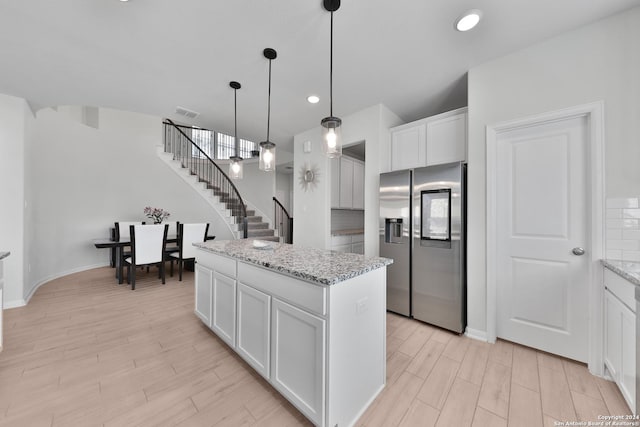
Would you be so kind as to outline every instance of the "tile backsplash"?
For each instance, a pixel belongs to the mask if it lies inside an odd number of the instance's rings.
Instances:
[[[629,198],[608,198],[606,202],[606,258],[609,259],[640,262],[640,197],[631,197]]]

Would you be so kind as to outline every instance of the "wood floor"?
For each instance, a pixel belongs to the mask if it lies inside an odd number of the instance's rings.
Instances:
[[[5,311],[5,349],[0,355],[0,426],[229,426],[289,426],[310,425],[306,419],[213,334],[193,314],[193,274],[188,272],[182,282],[170,278],[163,287],[152,274],[140,273],[135,291],[117,285],[111,268],[100,268],[64,277],[42,286],[27,306]],[[491,345],[462,337],[399,316],[387,314],[387,387],[357,423],[362,426],[551,426],[556,421],[596,421],[598,415],[626,415],[630,412],[614,383],[591,376],[585,366],[504,341]]]

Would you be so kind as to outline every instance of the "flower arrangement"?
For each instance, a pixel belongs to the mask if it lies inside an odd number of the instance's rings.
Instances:
[[[163,220],[169,217],[170,213],[160,208],[144,207],[144,214],[149,218],[153,219],[154,224],[161,224]]]

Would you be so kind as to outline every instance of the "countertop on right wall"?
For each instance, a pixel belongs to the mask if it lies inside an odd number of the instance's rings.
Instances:
[[[615,260],[602,260],[604,267],[616,273],[625,279],[637,286],[640,286],[640,262],[625,261]]]

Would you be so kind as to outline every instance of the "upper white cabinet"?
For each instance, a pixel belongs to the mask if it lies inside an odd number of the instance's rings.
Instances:
[[[605,287],[604,298],[604,315],[605,319],[604,338],[604,362],[610,374],[616,383],[632,411],[636,414],[635,401],[636,350],[635,346],[636,334],[636,320],[634,290],[634,285],[606,268],[604,278]]]
[[[340,189],[339,206],[346,208],[353,208],[353,160],[345,157],[340,157]]]
[[[466,107],[395,127],[391,129],[391,170],[394,171],[466,160],[467,138],[467,109]]]
[[[364,163],[359,160],[344,156],[331,160],[332,187],[331,198],[331,207],[341,209],[364,209],[364,184],[365,174]]]

